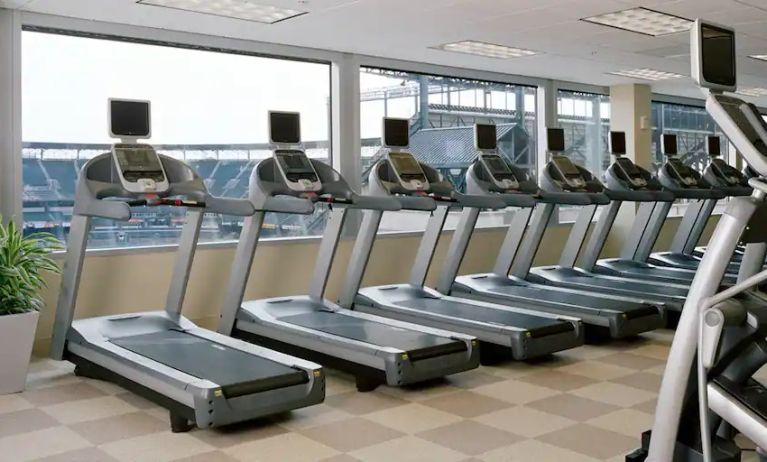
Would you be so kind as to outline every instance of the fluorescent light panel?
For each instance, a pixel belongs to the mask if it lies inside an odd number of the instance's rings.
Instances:
[[[693,21],[688,19],[668,14],[642,7],[638,7],[620,11],[593,16],[580,19],[583,21],[652,36],[659,36],[687,31],[691,28]]]
[[[473,40],[465,40],[463,41],[445,44],[434,47],[441,50],[482,56],[500,59],[505,59],[518,57],[531,56],[539,53],[529,50]]]
[[[271,24],[305,14],[307,12],[254,3],[250,0],[137,0],[138,4],[154,6],[187,11],[210,15],[232,18],[255,22]]]
[[[753,59],[764,61],[767,61],[767,55],[763,54],[759,55],[750,55],[749,57]]]
[[[767,96],[767,88],[755,87],[748,88],[744,88],[740,89],[735,93],[742,95],[752,97],[762,97]]]
[[[609,74],[646,80],[655,81],[664,80],[674,78],[681,78],[685,75],[680,74],[656,70],[644,68],[640,68],[638,69],[623,70],[608,72]]]

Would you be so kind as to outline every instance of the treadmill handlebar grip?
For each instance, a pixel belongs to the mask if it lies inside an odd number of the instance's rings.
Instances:
[[[516,194],[514,193],[504,193],[499,196],[503,198],[506,207],[534,207],[540,198],[540,196],[536,195],[535,196],[523,193]]]
[[[590,193],[559,192],[546,192],[541,192],[539,201],[543,203],[547,203],[559,205],[590,205],[594,203]]]
[[[607,189],[606,194],[611,200],[631,202],[673,202],[675,199],[675,195],[667,191],[635,190],[619,191],[621,190],[611,190]]]
[[[726,197],[725,193],[719,190],[704,188],[699,189],[672,189],[668,191],[673,193],[676,199],[714,199],[718,200]]]
[[[454,196],[457,200],[458,204],[465,207],[498,210],[506,208],[507,206],[506,200],[499,195],[479,195],[454,193]]]
[[[724,193],[728,197],[737,197],[750,196],[753,192],[753,188],[744,186],[729,186],[725,187],[719,187],[718,189]]]
[[[385,197],[362,195],[354,194],[351,201],[350,208],[369,210],[388,211],[397,211],[402,209],[399,201],[393,197]]]
[[[393,197],[400,203],[402,210],[425,211],[434,211],[437,207],[437,203],[433,198],[426,196],[398,195]]]
[[[255,211],[254,205],[248,199],[226,198],[212,196],[208,196],[203,206],[207,209],[205,210],[214,213],[244,217],[254,215]]]
[[[265,199],[262,210],[268,212],[299,214],[312,214],[314,210],[314,204],[311,199],[294,197],[292,196],[283,195],[279,196],[271,196]]]

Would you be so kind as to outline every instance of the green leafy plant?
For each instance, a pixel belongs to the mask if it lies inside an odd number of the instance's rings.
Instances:
[[[41,310],[43,303],[39,292],[47,285],[43,277],[44,272],[60,273],[59,267],[50,257],[51,252],[63,249],[63,244],[50,233],[35,233],[25,237],[22,232],[12,220],[5,226],[0,218],[0,316]]]

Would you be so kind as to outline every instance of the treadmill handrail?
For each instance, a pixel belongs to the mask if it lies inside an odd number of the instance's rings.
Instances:
[[[312,201],[308,199],[285,195],[278,195],[274,196],[270,196],[266,198],[260,210],[270,212],[296,214],[312,214],[314,210],[314,205]]]
[[[676,198],[672,192],[668,191],[638,190],[625,190],[625,191],[610,189],[606,189],[605,192],[611,200],[631,202],[673,202]]]
[[[561,205],[590,205],[594,204],[593,193],[564,192],[542,191],[540,193],[540,197],[539,202],[543,203]],[[600,201],[600,203],[606,203],[610,200]],[[604,194],[598,193],[605,198]]]
[[[437,207],[437,203],[433,198],[426,196],[396,195],[394,197],[400,204],[402,210],[421,211],[434,211]]]
[[[456,200],[457,205],[466,207],[475,208],[499,210],[507,207],[507,201],[499,195],[484,195],[464,194],[456,192],[453,196]]]

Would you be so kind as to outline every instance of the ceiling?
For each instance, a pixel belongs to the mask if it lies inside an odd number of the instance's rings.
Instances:
[[[605,72],[636,68],[649,68],[689,75],[689,33],[653,37],[592,24],[578,20],[587,16],[641,6],[692,19],[699,17],[737,28],[739,83],[741,87],[767,87],[767,63],[747,58],[751,54],[767,54],[767,0],[399,0],[259,0],[255,2],[306,11],[310,14],[270,25],[136,4],[135,0],[0,0],[0,6],[56,15],[324,49],[467,68],[601,85],[646,81],[610,75]],[[522,58],[496,59],[435,50],[432,46],[469,39],[535,50],[542,54]],[[688,78],[652,82],[654,92],[695,97],[701,95]],[[767,107],[767,97],[753,100]]]

